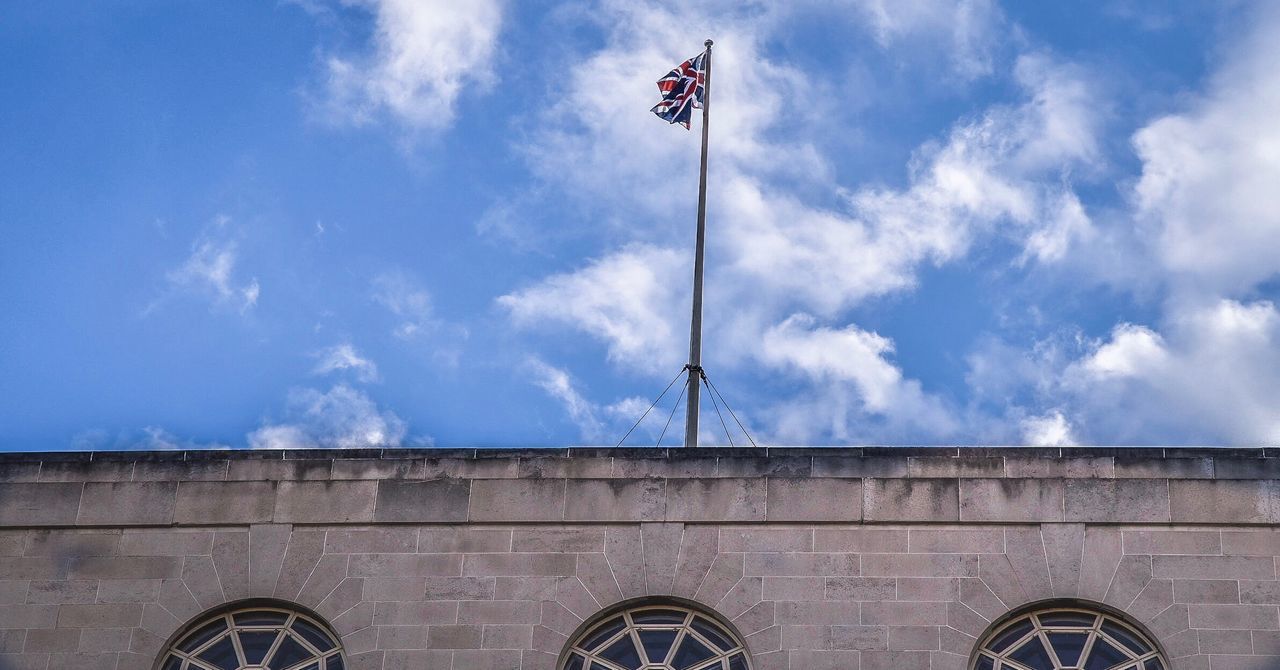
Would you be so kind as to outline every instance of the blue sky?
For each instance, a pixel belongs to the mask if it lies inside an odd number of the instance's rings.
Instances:
[[[402,0],[184,3],[138,1],[9,3],[0,16],[0,449],[47,449],[408,445],[525,446],[614,443],[685,362],[699,136],[653,117],[657,78],[715,38],[704,366],[759,443],[773,444],[1277,444],[1280,434],[1280,210],[1274,197],[1280,174],[1280,13],[1274,3],[1117,1],[1008,4],[981,0],[798,0],[794,2],[413,2]],[[672,404],[670,395],[628,443],[654,444]],[[709,406],[703,416],[704,444],[725,442]]]

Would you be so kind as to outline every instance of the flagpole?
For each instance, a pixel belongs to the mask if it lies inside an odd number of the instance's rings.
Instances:
[[[710,92],[711,84],[711,53],[713,41],[709,38],[705,42],[705,79],[702,105],[703,109],[702,136],[697,222],[689,361],[688,365],[686,430],[685,447],[698,447],[699,392],[702,369],[700,365],[701,349],[701,326],[702,316],[705,224],[708,153]]]

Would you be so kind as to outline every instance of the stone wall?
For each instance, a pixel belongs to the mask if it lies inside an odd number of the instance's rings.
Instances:
[[[756,669],[961,669],[990,625],[1024,604],[1059,600],[1104,603],[1146,628],[1179,669],[1243,670],[1280,667],[1280,583],[1277,579],[1280,453],[1272,450],[969,449],[425,450],[11,454],[0,459],[0,669],[99,668],[150,670],[167,641],[201,613],[234,602],[265,598],[297,604],[323,617],[341,638],[351,668],[551,669],[570,636],[601,610],[628,599],[675,596],[718,613],[746,640]]]

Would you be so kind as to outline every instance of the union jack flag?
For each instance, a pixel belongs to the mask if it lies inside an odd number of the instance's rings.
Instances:
[[[663,96],[663,100],[650,110],[656,115],[672,124],[679,123],[689,130],[692,108],[702,108],[704,95],[706,52],[684,62],[658,81],[657,85]]]

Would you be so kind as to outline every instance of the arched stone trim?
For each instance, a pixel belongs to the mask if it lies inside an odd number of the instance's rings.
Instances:
[[[670,609],[684,611],[691,611],[697,617],[710,620],[725,631],[740,648],[741,658],[746,668],[752,668],[752,654],[743,635],[722,613],[690,599],[669,597],[646,597],[634,598],[622,601],[602,610],[587,618],[569,635],[556,658],[555,668],[559,670],[568,661],[574,647],[600,624],[625,613],[640,612],[657,609]]]
[[[299,627],[315,628],[335,646],[339,661],[345,661],[344,649],[339,636],[326,618],[307,608],[294,603],[275,599],[251,598],[224,604],[205,611],[183,623],[175,629],[158,649],[152,666],[154,670],[166,670],[166,662],[170,656],[169,652],[195,631],[221,617],[231,614],[232,628],[236,628],[236,613],[259,610],[282,613],[286,615],[286,622],[291,623],[296,620],[302,621]],[[334,650],[327,649],[321,650],[330,655],[334,655]],[[253,628],[251,624],[244,628]],[[345,667],[345,663],[338,667]]]
[[[1157,653],[1160,664],[1148,663],[1148,670],[1176,668],[1176,659],[1167,652],[1159,636],[1140,621],[1120,610],[1107,604],[1086,600],[1057,598],[1030,603],[1009,612],[993,621],[977,639],[970,654],[966,667],[972,670],[979,668],[978,664],[983,655],[983,650],[1012,627],[1019,627],[1031,614],[1054,613],[1070,613],[1077,612],[1103,616],[1102,621],[1113,621],[1137,633]]]
[[[719,527],[670,523],[606,526],[604,552],[578,553],[572,574],[557,580],[554,600],[543,602],[539,625],[534,629],[533,654],[540,658],[538,667],[549,667],[576,633],[601,612],[650,599],[657,601],[680,602],[704,612],[714,612],[720,621],[729,624],[757,660],[779,653],[781,628],[777,623],[775,601],[763,599],[763,577],[748,574],[742,551],[721,552]],[[755,541],[749,537],[739,542]]]

